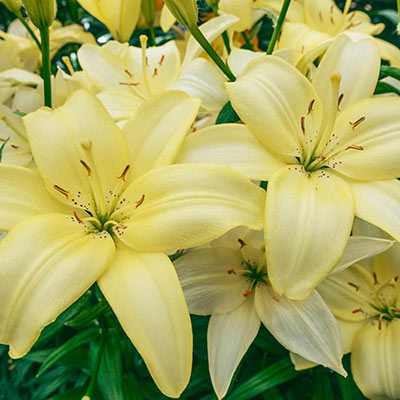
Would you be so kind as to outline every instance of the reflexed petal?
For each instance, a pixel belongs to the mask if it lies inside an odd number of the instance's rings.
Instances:
[[[379,331],[377,322],[368,325],[361,330],[354,341],[351,359],[352,371],[354,379],[357,385],[366,397],[379,400],[394,399],[400,398],[400,381],[398,378],[398,372],[400,368],[400,323],[397,319],[389,323],[384,322]]]
[[[389,42],[383,40],[378,38],[374,38],[375,42],[377,45],[382,59],[389,61],[390,65],[397,68],[400,68],[400,52],[399,48]]]
[[[303,0],[304,12],[304,18],[306,23],[311,27],[317,31],[326,32],[332,35],[336,33],[338,29],[337,25],[338,25],[342,22],[343,14],[336,5],[333,0]]]
[[[213,386],[218,398],[221,399],[225,396],[227,392],[234,373],[241,360],[247,351],[257,334],[260,326],[260,320],[255,311],[253,299],[251,297],[241,306],[230,313],[218,315],[213,315],[210,320],[208,328],[208,353],[210,374]]]
[[[121,240],[126,244],[134,249],[147,252],[162,251],[172,251],[201,245],[215,239],[234,227],[243,225],[253,229],[261,229],[263,225],[265,191],[252,183],[242,176],[229,168],[212,165],[173,165],[151,171],[136,180],[127,190],[123,197],[132,202],[141,201],[131,218],[125,221],[126,228],[121,235]]]
[[[39,174],[31,169],[12,165],[0,164],[0,230],[8,231],[14,225],[28,218],[39,214],[62,213],[69,213],[70,209],[54,199],[47,191]]]
[[[172,85],[169,89],[181,90],[187,93],[194,98],[200,98],[202,101],[202,107],[209,111],[220,111],[228,100],[225,88],[223,87],[223,83],[226,82],[226,78],[213,63],[204,58],[199,57],[195,59],[186,66],[177,80]]]
[[[296,371],[300,371],[312,368],[319,365],[306,359],[293,352],[290,352],[290,358],[294,366]]]
[[[326,278],[340,259],[348,241],[354,215],[354,202],[350,187],[341,179],[325,170],[306,174],[301,166],[283,167],[274,174],[269,182],[266,207],[266,245],[268,272],[274,289],[280,294],[292,299],[303,299],[312,292],[316,285]]]
[[[368,312],[371,308],[370,303],[374,301],[374,297],[371,293],[374,283],[372,275],[359,265],[355,265],[340,273],[332,275],[320,284],[317,289],[336,317],[348,321],[360,321],[366,319],[364,312]]]
[[[184,139],[195,119],[200,105],[200,101],[192,98],[184,92],[176,91],[168,91],[150,100],[142,105],[135,115],[124,127],[123,132],[127,141],[131,160],[133,160],[133,173],[134,179],[155,168],[169,165],[173,162]]]
[[[220,0],[219,7],[224,13],[234,15],[240,19],[233,27],[234,31],[240,32],[251,28],[252,24],[253,0]]]
[[[97,202],[102,201],[110,194],[121,181],[119,177],[129,163],[128,152],[125,140],[122,133],[115,124],[98,99],[87,92],[80,90],[75,92],[63,106],[54,110],[44,108],[34,113],[28,114],[24,119],[33,154],[39,170],[45,182],[56,198],[65,203],[85,206],[90,209],[94,206],[92,192]],[[69,193],[63,194],[55,189],[55,185]],[[95,205],[100,209],[101,203]]]
[[[246,279],[236,273],[236,271],[241,270],[242,259],[239,250],[235,250],[228,248],[217,247],[219,248],[209,248],[190,251],[177,259],[174,263],[176,269],[182,286],[189,309],[192,314],[202,315],[206,315],[228,313],[240,306],[247,299],[242,295],[248,290],[249,284]]]
[[[255,298],[255,305],[257,314],[263,323],[278,341],[289,350],[309,360],[330,368],[341,374],[346,375],[341,363],[343,353],[341,332],[334,317],[319,294],[315,291],[303,301],[292,301],[277,295],[269,286],[262,285],[256,289]]]
[[[355,212],[358,217],[370,223],[379,227],[388,233],[398,241],[400,241],[400,181],[396,180],[390,180],[386,181],[381,181],[366,183],[351,182],[350,184],[353,190],[355,201]]]
[[[160,25],[163,31],[167,32],[171,29],[174,24],[176,20],[175,18],[169,10],[167,6],[164,5],[161,11],[160,20]]]
[[[124,330],[142,356],[154,380],[162,392],[168,396],[177,398],[186,386],[190,378],[192,359],[192,335],[189,314],[179,282],[172,264],[166,255],[137,253],[126,248],[118,248],[114,262],[98,281],[100,288],[119,320]]]
[[[10,344],[10,357],[17,358],[24,356],[35,342],[44,327],[55,320],[57,316],[81,296],[96,280],[110,263],[114,254],[114,245],[111,236],[105,233],[87,234],[84,225],[71,221],[70,217],[63,215],[49,214],[31,218],[17,225],[0,243],[0,256],[2,261],[0,267],[0,343]]]
[[[224,14],[210,20],[201,25],[200,29],[209,42],[212,42],[216,39],[225,31],[239,21],[239,18],[233,15],[228,14]],[[184,66],[195,58],[201,55],[203,51],[202,47],[198,43],[192,36],[190,36],[187,45],[186,49],[185,56],[183,63]]]
[[[113,91],[105,91],[98,94],[97,97],[105,107],[115,122],[116,121],[127,120],[131,118],[143,102],[140,98],[131,93],[120,91]]]
[[[397,276],[400,276],[400,242],[395,242],[393,246],[389,250],[385,252],[380,254],[374,258],[374,272],[376,273],[377,279],[382,285]]]
[[[351,352],[353,346],[353,342],[356,336],[361,329],[372,320],[368,319],[364,319],[360,321],[348,321],[337,319],[337,321],[341,330],[343,338],[343,342],[344,354]]]
[[[336,274],[344,270],[354,264],[366,258],[372,257],[378,254],[385,252],[387,255],[387,250],[391,248],[394,242],[390,240],[366,237],[358,236],[351,236],[348,243],[343,255],[341,259],[335,267],[331,274]],[[400,256],[399,258],[399,266],[400,264]]]
[[[254,136],[245,125],[238,124],[224,124],[210,127],[197,131],[186,138],[175,162],[178,163],[210,163],[215,164],[228,165],[239,172],[251,179],[258,180],[268,180],[274,171],[285,165],[284,157],[273,154],[267,150]],[[295,159],[291,160],[288,158],[287,162],[295,162]]]
[[[318,134],[322,114],[321,103],[316,92],[308,80],[290,64],[276,56],[265,56],[250,63],[236,82],[226,84],[228,95],[236,111],[247,126],[268,149],[284,155],[295,156],[302,156],[302,143],[313,138]],[[302,124],[308,134],[304,136],[302,130]],[[313,111],[309,111],[312,103]]]
[[[255,52],[250,50],[234,47],[233,47],[229,56],[228,61],[229,66],[234,75],[237,76],[241,75],[249,63],[256,59],[260,58],[265,56],[265,53],[261,52]]]
[[[334,129],[336,137],[326,149],[325,154],[333,154],[327,164],[341,173],[351,178],[366,181],[392,179],[400,177],[400,164],[398,155],[400,151],[400,120],[398,116],[398,110],[400,106],[400,98],[394,97],[381,97],[379,98],[366,99],[355,104],[342,113],[337,120]]]
[[[344,110],[351,105],[362,99],[369,98],[373,95],[379,77],[380,65],[380,58],[377,47],[373,39],[369,37],[359,40],[352,40],[348,35],[340,35],[329,47],[318,67],[314,78],[312,82],[323,103],[326,114],[331,107],[331,82],[330,77],[332,73],[337,72],[341,75],[342,79],[340,85],[339,93],[344,95],[340,105],[340,110]],[[336,99],[334,104],[335,110],[337,106]]]

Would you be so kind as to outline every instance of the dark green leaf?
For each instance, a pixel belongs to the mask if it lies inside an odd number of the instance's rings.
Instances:
[[[225,104],[225,105],[222,109],[217,118],[216,122],[217,126],[218,124],[229,123],[234,123],[240,121],[240,118],[235,111],[232,106],[230,101]]]
[[[66,326],[73,327],[78,327],[89,323],[96,319],[99,316],[110,310],[109,306],[106,301],[101,301],[92,307],[84,311],[65,323]]]
[[[101,332],[99,328],[92,328],[80,332],[73,337],[58,348],[49,355],[49,356],[44,362],[38,372],[37,376],[40,376],[59,360],[64,357],[72,351],[82,345],[92,340],[98,336]]]
[[[381,73],[385,75],[390,76],[398,80],[400,80],[400,69],[394,67],[383,65],[381,67]]]
[[[385,82],[379,81],[375,90],[375,94],[378,94],[395,93],[399,95],[400,95],[400,90],[389,84]]]
[[[313,384],[312,396],[312,400],[318,400],[322,399],[327,400],[335,400],[333,395],[331,386],[328,375],[329,371],[321,367],[313,371],[314,375]]]
[[[133,374],[128,374],[123,377],[123,388],[124,400],[143,400],[143,397],[140,388],[139,384],[136,378]]]

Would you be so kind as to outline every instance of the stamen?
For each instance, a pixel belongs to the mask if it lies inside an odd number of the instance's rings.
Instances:
[[[159,62],[159,66],[161,67],[165,59],[165,55],[163,54],[161,57],[160,61]]]
[[[240,238],[237,239],[237,240],[240,245],[240,249],[242,249],[245,245],[246,247],[246,244],[244,240]]]
[[[229,269],[227,272],[228,274],[232,274],[236,275],[236,273],[233,268]]]
[[[82,160],[80,160],[80,162],[85,169],[89,177],[91,175],[92,171],[88,164],[84,161]]]
[[[305,117],[301,117],[301,127],[303,135],[307,134],[306,133],[305,126]]]
[[[157,76],[158,74],[158,69],[156,68],[154,68],[153,77]]]
[[[141,206],[144,202],[145,198],[145,194],[142,194],[141,198],[136,202],[136,209]]]
[[[126,165],[122,173],[118,178],[118,179],[122,179],[125,183],[126,181],[126,177],[130,169],[131,168],[129,164],[127,165]]]
[[[360,118],[357,121],[353,122],[349,121],[349,123],[352,127],[352,131],[353,130],[362,123],[366,120],[366,117],[364,116]]]
[[[84,224],[84,222],[79,216],[76,212],[76,211],[73,212],[75,219],[79,222],[77,223]]]
[[[325,22],[323,20],[323,16],[321,10],[319,13],[319,17],[321,22]]]
[[[345,150],[353,149],[356,150],[364,150],[364,147],[363,146],[351,145],[352,146],[348,146]]]
[[[355,288],[357,292],[360,290],[360,286],[357,285],[351,282],[348,282],[348,286],[349,284],[350,286]]]
[[[359,308],[352,311],[353,315],[354,314],[362,312],[362,310],[363,309]]]
[[[63,56],[62,59],[63,62],[67,68],[70,75],[73,75],[75,71],[71,62],[70,58],[67,56]]]
[[[14,144],[11,144],[10,146],[14,149],[18,149],[21,147]]]
[[[57,185],[54,185],[53,188],[57,191],[63,195],[68,199],[69,197],[69,191],[66,190]]]
[[[243,296],[247,298],[249,296],[253,293],[253,290],[250,290],[246,291],[244,294],[243,292]]]
[[[331,21],[332,25],[335,25],[335,22],[333,17],[331,15],[330,19],[330,23]]]
[[[9,128],[13,131],[19,136],[25,137],[26,136],[22,134],[9,120],[5,115],[1,115],[0,118],[6,125]]]
[[[150,96],[154,96],[153,95],[149,82],[147,72],[148,60],[146,56],[146,52],[148,39],[146,35],[141,35],[140,38],[141,45],[142,51],[142,72],[145,85],[148,92]]]
[[[315,103],[315,99],[311,100],[311,101],[308,107],[308,113],[307,115],[311,114],[312,110],[313,112],[313,107]]]
[[[337,111],[340,112],[340,106],[344,98],[344,94],[342,93],[341,93],[338,99]]]
[[[124,71],[128,76],[129,78],[133,78],[133,74],[127,69],[124,69]]]
[[[281,301],[279,299],[274,296],[272,296],[272,298],[275,302],[279,303]]]
[[[118,83],[122,86],[126,86],[135,87],[139,86],[140,83],[138,82],[128,83],[130,82],[120,82]]]
[[[375,285],[379,284],[376,272],[372,272],[374,273],[372,274],[374,279],[374,285]]]

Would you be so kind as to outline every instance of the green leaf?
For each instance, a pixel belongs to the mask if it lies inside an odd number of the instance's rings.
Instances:
[[[47,397],[53,393],[69,380],[74,371],[68,368],[62,367],[58,367],[50,372],[47,377],[42,377],[47,379],[39,379],[39,384],[37,388],[34,393],[32,400],[41,400]]]
[[[385,65],[382,65],[381,68],[381,73],[385,75],[390,76],[398,80],[400,80],[400,69],[398,68],[393,67]]]
[[[231,102],[229,100],[224,106],[218,116],[216,122],[217,126],[218,124],[229,123],[234,123],[240,121],[240,118],[235,111],[232,106]]]
[[[278,361],[256,374],[236,388],[228,398],[232,400],[243,400],[252,399],[267,390],[290,380],[300,375],[302,373],[295,371],[289,358],[285,358]]]
[[[133,374],[126,374],[123,378],[123,388],[124,400],[143,400],[143,397],[140,388],[139,384],[136,378]]]
[[[397,11],[390,9],[383,9],[385,10],[381,10],[371,11],[370,14],[372,16],[381,16],[388,19],[391,23],[396,26],[398,22],[399,16]]]
[[[101,301],[92,307],[82,312],[75,317],[65,323],[66,326],[73,327],[78,327],[89,323],[96,319],[99,316],[110,310],[109,304],[105,301]]]
[[[313,371],[314,378],[313,381],[312,400],[318,400],[322,399],[327,400],[335,400],[333,395],[331,386],[328,375],[328,370],[321,367]]]
[[[59,360],[64,357],[68,354],[73,350],[97,337],[102,331],[98,328],[92,328],[80,332],[66,342],[50,354],[48,358],[44,362],[37,373],[37,377],[40,376]]]
[[[388,83],[380,81],[380,83],[379,81],[375,90],[375,94],[379,94],[394,93],[400,96],[400,90],[393,86]]]

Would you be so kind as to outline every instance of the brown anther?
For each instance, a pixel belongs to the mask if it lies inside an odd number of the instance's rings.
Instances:
[[[82,160],[80,160],[80,162],[85,169],[89,177],[91,175],[92,171],[88,164],[84,161]]]
[[[307,115],[311,114],[312,110],[313,112],[313,107],[315,103],[315,99],[313,99],[309,104],[308,108],[308,112]]]
[[[245,245],[246,247],[246,244],[244,240],[240,238],[237,239],[237,240],[240,245],[240,249],[242,249]]]
[[[382,329],[382,320],[383,319],[379,318],[378,325],[378,330],[381,331]]]
[[[348,285],[355,288],[357,292],[360,290],[360,286],[357,285],[351,282],[348,282]]]
[[[145,199],[145,194],[143,194],[140,199],[136,202],[136,209],[142,205]]]
[[[153,77],[157,76],[158,74],[158,69],[156,68],[154,68]]]
[[[232,267],[231,269],[227,270],[228,275],[229,274],[232,274],[236,275],[236,273]]]
[[[396,283],[397,283],[399,277],[397,276],[393,278],[387,283],[394,288]]]
[[[275,302],[279,303],[281,301],[279,299],[274,296],[272,296],[272,298]]]
[[[352,11],[350,15],[349,21],[350,21],[355,17],[356,13],[355,11]]]
[[[21,147],[14,144],[11,144],[10,146],[14,149],[18,149]]]
[[[363,309],[359,308],[352,311],[353,315],[354,314],[362,312],[362,310]]]
[[[122,173],[118,178],[118,179],[122,179],[125,183],[126,181],[126,177],[130,169],[131,168],[129,164],[127,165],[126,165]]]
[[[321,156],[320,159],[321,161],[325,161],[326,160],[326,156]]]
[[[5,142],[10,139],[6,139],[0,138],[0,142]]]
[[[344,98],[344,93],[341,93],[339,96],[338,100],[337,111],[340,112],[340,106]]]
[[[319,17],[321,21],[321,22],[325,22],[323,20],[323,16],[321,10],[319,13]]]
[[[250,290],[246,291],[244,294],[243,292],[243,296],[247,298],[249,296],[253,293],[253,290]]]
[[[57,191],[63,195],[68,199],[69,197],[69,191],[66,190],[57,185],[54,185],[53,188]]]
[[[303,135],[307,134],[306,133],[305,128],[305,117],[301,117],[301,127]]]
[[[349,124],[352,126],[352,130],[353,130],[363,122],[367,119],[366,118],[365,116],[362,117],[357,120],[358,121],[352,122],[350,120]]]
[[[120,82],[119,84],[123,86],[133,86],[135,87],[139,85],[139,82],[130,83],[126,82]]]
[[[330,8],[330,12],[332,15],[334,8],[334,4],[332,4]]]
[[[160,61],[159,62],[159,66],[161,67],[165,59],[165,55],[163,54],[161,57]]]
[[[73,212],[75,219],[79,222],[77,223],[84,224],[84,222],[76,212],[76,211]]]
[[[379,284],[376,272],[372,272],[374,273],[372,274],[374,279],[374,285],[375,285]]]
[[[363,146],[351,145],[352,146],[348,146],[345,150],[353,149],[356,150],[364,150],[364,147]]]
[[[124,69],[124,72],[130,77],[128,78],[133,78],[133,74],[129,71],[130,70]]]
[[[333,17],[331,15],[330,19],[330,23],[331,21],[332,25],[335,25],[335,22]]]
[[[121,222],[120,222],[119,226],[116,227],[116,229],[122,229],[124,230],[128,228],[126,225],[125,226],[123,221]]]

